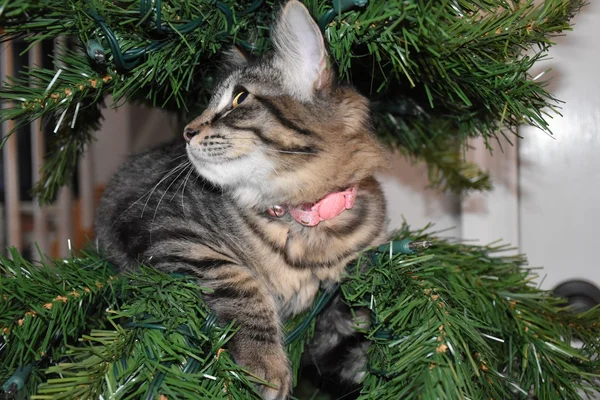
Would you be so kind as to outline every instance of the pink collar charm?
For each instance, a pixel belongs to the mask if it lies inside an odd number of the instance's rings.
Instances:
[[[343,191],[329,194],[316,203],[305,203],[299,206],[289,208],[289,212],[292,217],[302,225],[311,227],[317,225],[322,221],[333,219],[341,214],[344,210],[351,209],[354,205],[357,189],[355,185]],[[279,218],[285,214],[285,210],[284,206],[275,206],[267,210],[270,215]]]

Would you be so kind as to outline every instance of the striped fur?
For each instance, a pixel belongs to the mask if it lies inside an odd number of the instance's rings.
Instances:
[[[386,218],[384,197],[372,174],[386,165],[384,153],[370,130],[368,102],[353,89],[336,85],[333,73],[328,67],[323,39],[305,7],[297,1],[290,1],[284,8],[273,31],[275,51],[259,60],[244,60],[239,53],[229,53],[234,60],[228,76],[221,82],[205,112],[186,126],[187,144],[182,140],[131,157],[112,179],[103,197],[98,213],[96,232],[99,245],[113,262],[125,268],[144,262],[166,271],[183,271],[197,276],[200,283],[215,290],[207,300],[222,322],[236,320],[241,327],[228,348],[237,362],[273,383],[278,389],[262,388],[265,399],[283,399],[291,388],[291,373],[282,344],[280,321],[311,306],[319,286],[339,281],[345,267],[361,250],[384,240]],[[303,227],[287,214],[280,218],[271,217],[265,210],[274,205],[313,202],[332,192],[345,189],[352,183],[358,188],[355,206],[334,219],[312,227]],[[234,108],[233,100],[240,91],[246,93],[244,101]]]

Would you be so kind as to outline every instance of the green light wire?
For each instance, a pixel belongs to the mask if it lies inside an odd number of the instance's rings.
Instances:
[[[146,54],[160,50],[172,41],[171,37],[186,34],[200,27],[204,22],[204,18],[200,17],[176,28],[162,24],[162,0],[140,0],[140,7],[141,23],[155,13],[154,28],[158,33],[171,36],[160,40],[156,40],[144,47],[132,49],[122,52],[115,34],[105,22],[104,18],[100,16],[91,4],[86,13],[92,18],[103,32],[110,47],[116,69],[126,71],[133,69],[140,64]],[[334,18],[342,13],[358,7],[364,7],[369,0],[333,0],[333,7],[322,15],[317,23],[323,32]],[[226,29],[222,34],[229,35],[234,23],[233,11],[224,3],[217,0],[210,1],[224,16],[226,23]],[[238,16],[244,16],[257,11],[263,3],[263,0],[254,0],[247,10],[239,12]],[[254,46],[242,40],[238,40],[238,44],[247,49],[254,50]]]
[[[331,23],[336,16],[342,13],[358,7],[364,7],[368,2],[368,0],[333,0],[333,8],[325,12],[321,17],[318,22],[320,29],[324,32],[329,24]]]
[[[313,319],[315,319],[318,315],[329,303],[338,291],[339,287],[339,284],[333,288],[326,291],[322,291],[317,299],[313,308],[299,325],[295,327],[292,331],[288,333],[284,342],[286,346],[292,343],[298,339],[298,338],[302,337],[310,325]]]
[[[33,367],[33,363],[26,364],[28,365],[18,367],[11,377],[3,384],[2,388],[3,392],[10,395],[14,395],[18,391],[22,389],[27,381]]]
[[[89,17],[92,18],[103,32],[110,47],[116,69],[126,71],[133,69],[141,63],[146,54],[160,50],[172,41],[168,38],[153,41],[145,47],[135,48],[122,52],[115,34],[106,23],[104,18],[98,14],[94,7],[88,2],[89,8],[86,12]],[[161,0],[154,0],[154,7],[152,6],[153,0],[141,0],[140,7],[141,22],[143,22],[154,12],[155,16],[154,29],[159,33],[172,35],[176,34],[181,35],[189,33],[201,26],[204,22],[204,18],[200,17],[176,28],[172,28],[162,23],[162,11]],[[234,21],[233,13],[225,3],[218,1],[210,2],[223,14],[226,24],[226,29],[223,33],[228,35],[231,31]],[[264,0],[255,0],[248,9],[240,13],[240,15],[246,15],[256,11],[262,4]]]

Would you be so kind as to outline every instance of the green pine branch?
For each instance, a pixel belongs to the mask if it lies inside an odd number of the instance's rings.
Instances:
[[[27,68],[21,76],[11,77],[4,85],[1,97],[6,101],[11,101],[13,106],[3,110],[2,119],[15,121],[13,132],[39,118],[44,125],[48,125],[52,131],[47,152],[40,173],[41,177],[32,190],[42,205],[54,200],[59,189],[71,182],[78,160],[94,137],[95,132],[99,129],[102,116],[101,111],[104,95],[113,86],[114,80],[119,77],[116,73],[108,71],[99,72],[93,69],[88,60],[76,52],[64,49],[55,61],[61,67],[56,70],[40,68]],[[9,136],[5,135],[0,144],[0,148]]]
[[[36,399],[48,399],[59,394],[59,398],[137,398],[158,399],[162,394],[169,398],[211,398],[218,399],[241,398],[257,398],[253,383],[260,382],[234,363],[225,348],[227,342],[236,331],[233,324],[223,327],[215,325],[215,320],[201,297],[206,291],[189,278],[170,276],[143,266],[138,272],[124,275],[128,281],[122,302],[112,309],[107,310],[102,318],[107,319],[112,330],[93,330],[88,334],[82,335],[77,346],[71,346],[61,361],[47,370],[46,374],[56,377],[38,386]]]
[[[535,287],[533,271],[526,269],[524,257],[504,255],[508,247],[496,245],[478,246],[453,243],[432,231],[412,231],[405,225],[396,238],[433,241],[434,246],[417,254],[390,254],[386,248],[364,252],[356,266],[350,266],[340,289],[344,299],[354,309],[366,307],[372,310],[371,326],[360,325],[372,343],[360,399],[382,399],[527,398],[529,394],[542,398],[580,399],[580,395],[599,391],[600,309],[594,309],[584,314],[574,314],[565,307],[565,302]],[[188,277],[167,275],[147,267],[114,278],[112,268],[94,253],[54,263],[31,264],[12,251],[12,260],[3,258],[0,279],[0,324],[3,334],[0,344],[0,378],[6,379],[20,366],[32,364],[34,368],[24,390],[38,399],[63,398],[161,398],[258,398],[255,389],[258,379],[236,365],[225,347],[236,330],[235,323],[220,327],[202,298],[204,290]],[[314,332],[314,318],[328,301],[328,292],[316,299],[313,309],[287,322],[288,352],[298,380],[300,360],[307,340]]]
[[[397,98],[384,101],[373,102],[373,110],[376,129],[382,141],[390,147],[395,149],[417,161],[425,161],[428,167],[428,179],[432,187],[463,193],[472,190],[489,190],[492,186],[489,175],[474,164],[466,161],[464,157],[464,151],[466,144],[461,142],[455,135],[457,131],[450,120],[435,117],[428,114],[412,100],[404,96],[397,96]],[[400,131],[406,131],[411,133],[398,137],[394,136]]]
[[[68,343],[79,336],[86,329],[104,327],[104,321],[98,317],[104,313],[103,308],[116,303],[121,282],[114,277],[115,271],[103,260],[90,256],[34,264],[22,258],[15,249],[10,249],[12,260],[0,256],[0,327],[5,345],[0,352],[3,360],[2,367],[4,369],[42,360],[47,356],[60,357]]]
[[[490,183],[486,173],[464,163],[463,154],[468,139],[482,135],[486,141],[498,139],[525,123],[548,131],[547,113],[554,113],[558,102],[545,89],[543,80],[534,80],[528,73],[533,64],[545,56],[554,36],[570,29],[569,21],[583,5],[583,0],[547,0],[536,6],[533,1],[489,0],[450,0],[414,2],[371,0],[362,9],[344,1],[332,9],[329,1],[307,0],[307,5],[323,26],[341,80],[350,81],[373,100],[377,133],[385,142],[430,165],[433,186],[461,191],[466,189],[489,190]],[[75,111],[79,105],[98,106],[106,95],[111,95],[117,105],[126,100],[138,101],[175,110],[185,122],[206,104],[215,73],[219,68],[217,53],[235,43],[260,56],[269,47],[268,34],[273,21],[274,4],[258,0],[250,2],[194,0],[181,3],[139,0],[117,3],[92,0],[72,0],[63,2],[45,1],[7,2],[0,11],[1,40],[20,38],[32,44],[62,36],[72,37],[80,50],[59,56],[60,77],[55,70],[28,70],[1,90],[0,99],[14,104],[0,111],[0,121],[15,119],[18,127],[38,118],[61,120],[59,142],[71,151],[49,151],[45,172],[35,191],[46,202],[74,169],[72,159],[78,157],[91,139],[98,120],[96,116],[82,121]],[[440,149],[445,149],[445,160],[439,160]],[[29,86],[30,80],[39,83],[35,89]]]
[[[434,241],[436,246],[417,256],[378,254],[370,270],[353,272],[343,288],[345,298],[352,307],[370,307],[374,312],[374,323],[367,333],[374,343],[369,354],[369,367],[360,399],[385,399],[526,398],[530,393],[540,398],[580,399],[580,391],[589,394],[598,389],[597,379],[600,371],[597,356],[600,333],[599,310],[595,309],[584,315],[574,315],[566,310],[565,302],[534,286],[532,271],[524,269],[525,258],[501,256],[506,246],[475,246],[455,244],[422,232],[412,232],[405,226],[399,236]],[[582,349],[575,348],[573,342],[578,337],[584,344]]]
[[[208,291],[198,286],[195,280],[184,276],[168,275],[147,267],[114,278],[112,268],[96,254],[87,254],[83,257],[37,265],[27,262],[13,249],[11,259],[2,259],[3,273],[0,277],[1,312],[0,327],[4,334],[0,349],[3,362],[0,368],[0,383],[4,382],[20,366],[33,366],[32,377],[25,388],[34,399],[81,398],[158,398],[162,395],[172,398],[257,399],[256,384],[265,382],[236,365],[225,347],[237,329],[234,323],[224,326],[217,325],[215,316],[205,304],[202,295]],[[312,335],[316,313],[308,312],[287,322],[285,330],[290,334],[287,346],[297,376],[305,343]]]

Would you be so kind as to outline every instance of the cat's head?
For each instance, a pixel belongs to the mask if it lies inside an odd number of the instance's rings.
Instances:
[[[369,176],[387,164],[384,153],[370,129],[368,101],[351,88],[338,86],[330,63],[322,34],[304,5],[297,1],[289,1],[282,10],[272,31],[273,52],[259,60],[249,61],[240,52],[233,50],[228,54],[231,71],[217,88],[206,110],[186,126],[184,134],[189,157],[200,174],[213,183],[231,191],[241,201],[261,207],[284,203],[293,204],[315,201],[333,191],[341,190]]]

